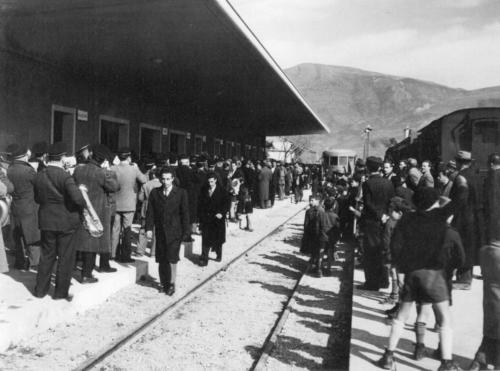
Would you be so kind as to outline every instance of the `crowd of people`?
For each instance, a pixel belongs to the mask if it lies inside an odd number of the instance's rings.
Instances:
[[[311,254],[311,266],[318,277],[329,274],[338,240],[352,234],[358,242],[358,258],[364,271],[365,281],[358,289],[374,291],[391,288],[383,302],[394,306],[385,312],[393,320],[386,350],[377,364],[384,369],[395,369],[394,353],[407,320],[415,302],[417,311],[415,326],[416,340],[414,359],[419,360],[427,355],[425,344],[426,319],[433,310],[441,344],[432,355],[443,362],[438,370],[459,370],[452,358],[453,335],[451,320],[452,289],[470,290],[473,277],[473,266],[480,264],[484,289],[484,337],[470,370],[484,369],[489,364],[493,364],[496,369],[500,368],[500,244],[500,155],[492,154],[488,161],[489,172],[485,177],[478,172],[470,152],[459,151],[454,160],[436,165],[425,159],[420,165],[414,157],[400,161],[396,167],[391,159],[368,157],[365,161],[358,159],[352,174],[347,175],[344,167],[334,166],[312,177],[312,197],[305,218],[302,251]]]
[[[14,269],[37,271],[34,296],[47,296],[54,267],[57,261],[54,298],[70,300],[69,287],[74,268],[81,264],[81,284],[97,283],[93,270],[112,274],[111,260],[127,264],[135,262],[131,255],[151,254],[158,261],[161,290],[169,295],[174,295],[181,242],[193,242],[193,234],[201,234],[202,248],[198,265],[207,266],[211,249],[215,252],[216,260],[221,262],[227,223],[238,223],[240,229],[253,232],[252,215],[254,207],[272,208],[275,200],[288,198],[295,203],[302,201],[304,188],[311,186],[310,208],[306,211],[301,251],[311,255],[311,271],[318,277],[331,272],[338,240],[352,236],[358,241],[358,258],[364,270],[365,281],[358,289],[366,290],[391,289],[384,301],[394,306],[386,312],[393,320],[386,350],[378,365],[386,369],[395,369],[394,351],[415,302],[417,306],[415,360],[426,356],[425,337],[427,314],[434,311],[441,345],[433,354],[443,360],[439,370],[458,370],[452,359],[452,328],[450,310],[453,289],[470,290],[473,277],[473,267],[480,262],[484,291],[484,338],[470,369],[479,370],[490,364],[500,368],[500,190],[500,154],[489,155],[487,177],[480,176],[468,151],[458,151],[455,160],[435,165],[426,160],[419,165],[416,159],[410,158],[394,165],[392,160],[373,157],[358,161],[349,175],[344,167],[334,166],[326,169],[270,160],[254,161],[240,157],[225,159],[203,155],[192,157],[172,154],[136,164],[129,148],[122,148],[115,154],[102,144],[80,147],[73,164],[63,143],[37,143],[32,149],[16,144],[8,147],[0,169],[0,272],[9,270],[4,241],[15,256]],[[135,252],[132,243],[132,225],[134,221],[141,225]],[[85,213],[101,227],[98,234],[91,233]]]
[[[34,295],[41,298],[47,295],[54,266],[57,261],[54,299],[71,299],[69,292],[70,281],[75,269],[80,270],[80,283],[91,284],[99,281],[92,272],[112,273],[117,270],[110,265],[110,259],[127,265],[134,262],[133,256],[150,255],[158,261],[161,290],[170,295],[174,294],[181,243],[194,242],[193,234],[201,234],[202,252],[199,258],[199,266],[208,265],[210,250],[214,251],[218,262],[222,261],[222,247],[226,240],[226,223],[238,223],[242,230],[253,232],[252,217],[254,207],[265,209],[273,207],[276,198],[282,200],[289,196],[293,203],[302,201],[304,187],[308,182],[310,171],[298,163],[286,164],[272,160],[253,161],[242,157],[223,159],[204,154],[196,156],[161,154],[136,163],[129,148],[123,148],[114,153],[102,144],[83,146],[71,157],[63,143],[36,143],[31,149],[14,143],[7,148],[0,169],[0,198],[2,230],[0,237],[0,272],[9,271],[5,245],[15,256],[13,269],[37,271]],[[132,226],[134,222],[141,225],[135,249],[132,243]]]

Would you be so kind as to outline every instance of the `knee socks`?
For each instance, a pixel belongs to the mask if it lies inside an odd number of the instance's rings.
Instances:
[[[453,331],[451,327],[447,326],[442,326],[440,329],[440,336],[441,356],[442,360],[451,360],[452,358],[453,335]]]

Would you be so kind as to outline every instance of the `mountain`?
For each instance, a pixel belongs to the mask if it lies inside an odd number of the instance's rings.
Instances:
[[[403,129],[407,127],[417,130],[443,115],[463,108],[487,106],[500,106],[500,86],[475,90],[469,90],[453,88],[426,81],[403,77],[394,76],[347,67],[313,64],[300,64],[284,71],[314,111],[330,129],[331,133],[327,135],[312,135],[289,138],[303,144],[319,153],[330,149],[352,149],[362,156],[364,139],[363,130],[369,124],[372,128],[370,139],[370,154],[382,156],[393,137],[398,141],[403,139]]]

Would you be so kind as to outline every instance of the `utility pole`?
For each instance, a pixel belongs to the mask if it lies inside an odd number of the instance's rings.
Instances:
[[[370,136],[370,132],[373,130],[371,126],[369,125],[367,125],[363,132],[365,135],[365,141],[363,155],[364,160],[366,160],[367,157],[369,157]]]

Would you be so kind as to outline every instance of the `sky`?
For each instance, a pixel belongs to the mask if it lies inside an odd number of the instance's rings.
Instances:
[[[457,88],[474,89],[500,85],[500,0],[229,0],[239,14],[282,68],[287,68],[302,63],[315,63],[353,67],[376,72],[425,80]]]

